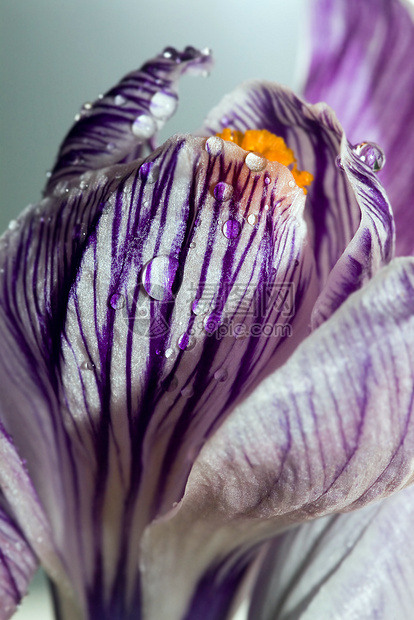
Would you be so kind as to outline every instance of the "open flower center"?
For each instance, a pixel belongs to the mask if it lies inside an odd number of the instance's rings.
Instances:
[[[266,130],[248,130],[244,132],[233,130],[226,126],[221,133],[215,134],[224,140],[233,142],[245,150],[254,152],[263,156],[269,161],[276,161],[281,164],[289,167],[297,185],[302,188],[305,194],[308,192],[305,186],[310,186],[313,180],[313,175],[306,171],[298,170],[295,156],[293,150],[288,148],[283,138],[275,135]]]

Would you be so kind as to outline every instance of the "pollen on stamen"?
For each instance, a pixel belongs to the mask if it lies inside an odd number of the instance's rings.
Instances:
[[[275,161],[285,166],[289,167],[297,185],[307,194],[307,189],[313,181],[313,175],[306,171],[302,171],[298,170],[295,156],[293,150],[288,148],[283,138],[275,135],[266,130],[247,130],[245,133],[226,127],[221,132],[216,134],[217,138],[235,143],[243,149],[255,154],[257,160],[265,158],[268,161],[273,162]],[[251,166],[246,156],[246,165],[254,171],[259,171],[265,167],[264,165]]]

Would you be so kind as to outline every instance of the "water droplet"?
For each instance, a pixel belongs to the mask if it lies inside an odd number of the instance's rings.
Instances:
[[[223,150],[224,144],[223,140],[217,136],[213,136],[209,138],[208,138],[205,144],[205,149],[209,154],[213,156],[217,156],[221,154],[222,150]]]
[[[251,226],[254,226],[257,222],[257,215],[252,213],[248,216],[247,221]]]
[[[82,361],[81,368],[83,370],[92,370],[96,367],[95,366],[92,362],[88,361],[84,361],[83,363]]]
[[[292,189],[296,187],[296,184],[292,179],[288,184],[291,189],[292,187]]]
[[[214,373],[214,379],[220,382],[223,382],[227,380],[228,376],[228,374],[226,370],[222,368],[221,368]]]
[[[220,182],[215,185],[213,193],[215,198],[219,201],[223,201],[222,202],[230,200],[232,196],[234,191],[232,186],[224,182]]]
[[[369,142],[362,142],[362,143],[355,145],[353,149],[355,153],[373,172],[377,172],[381,170],[384,166],[386,161],[384,151],[377,144]]]
[[[194,395],[194,390],[192,386],[185,386],[181,391],[182,396],[186,397],[184,398],[189,398]]]
[[[336,165],[338,169],[340,169],[342,172],[344,169],[344,165],[343,167],[342,161],[340,156],[337,156],[335,162]]]
[[[167,350],[166,348],[165,354],[164,354],[167,359],[171,357],[173,353],[173,349],[172,348],[168,348]]]
[[[82,107],[83,110],[91,110],[93,106],[94,105],[90,102],[85,102]]]
[[[271,181],[271,177],[269,173],[267,171],[264,176],[264,183],[267,185],[269,185]]]
[[[153,136],[156,131],[156,125],[155,121],[150,115],[142,114],[136,118],[132,125],[132,133],[139,138],[146,140]]]
[[[160,171],[159,166],[154,163],[156,162],[151,161],[147,161],[142,164],[139,171],[139,175],[141,179],[149,183],[155,183],[159,177]]]
[[[45,175],[47,179],[51,178],[52,174],[52,173],[51,171],[47,171]]]
[[[175,112],[178,106],[178,101],[176,96],[169,94],[165,92],[159,91],[151,98],[149,109],[150,113],[157,119],[164,120],[170,118]]]
[[[163,57],[169,59],[173,59],[175,60],[178,56],[179,55],[176,49],[172,47],[168,47],[166,48],[165,48],[162,54]]]
[[[19,226],[19,222],[18,224],[17,220],[11,220],[8,225],[8,229],[11,231],[12,231],[16,230]]]
[[[210,334],[212,334],[218,327],[220,323],[220,316],[216,313],[214,313],[205,318],[203,323],[205,331]]]
[[[209,303],[204,300],[197,299],[193,301],[192,306],[192,312],[197,316],[201,315],[207,312],[209,307]]]
[[[115,105],[120,106],[124,105],[126,103],[126,99],[123,95],[119,94],[117,94],[114,99],[114,101]]]
[[[250,151],[245,158],[245,162],[247,166],[251,171],[258,172],[262,171],[266,167],[267,163],[266,159]]]
[[[233,239],[237,238],[240,234],[241,230],[241,225],[237,220],[233,219],[229,219],[224,223],[222,228],[224,236],[229,239]]]
[[[267,212],[269,209],[269,205],[267,204],[265,204],[264,208]]]
[[[81,119],[81,115],[82,114],[78,113],[74,116],[74,121],[77,122]]]
[[[196,246],[196,244],[193,240],[191,243],[190,241],[189,247],[190,249],[194,249]]]
[[[171,379],[171,380],[165,382],[166,386],[166,390],[167,392],[171,392],[175,390],[178,386],[178,380],[176,376],[174,375]]]
[[[125,305],[125,296],[119,293],[114,293],[116,294],[111,295],[109,299],[109,305],[115,310],[122,309]]]
[[[158,256],[151,260],[144,268],[142,276],[142,283],[145,290],[149,296],[156,300],[161,301],[171,300],[174,296],[173,291],[173,286],[177,271],[179,267],[179,263],[177,259],[164,256]]]
[[[80,181],[79,185],[80,189],[87,189],[89,186],[86,182],[82,180],[83,181]]]
[[[196,340],[187,333],[183,333],[178,340],[178,347],[182,350],[190,351],[194,348],[196,344]]]

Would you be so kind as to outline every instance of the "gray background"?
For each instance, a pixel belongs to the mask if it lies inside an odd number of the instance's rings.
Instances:
[[[305,0],[208,0],[204,3],[185,0],[155,0],[143,2],[139,0],[0,0],[0,234],[7,226],[8,222],[28,204],[39,200],[46,172],[52,166],[57,149],[82,103],[95,98],[114,84],[125,74],[134,69],[169,45],[182,48],[189,44],[198,47],[210,46],[213,50],[217,65],[208,79],[185,77],[181,83],[181,103],[177,114],[163,130],[162,139],[177,132],[190,132],[198,127],[211,107],[240,82],[253,78],[270,79],[295,87],[300,77],[297,70],[298,45],[305,33]],[[33,594],[26,598],[15,620],[50,620],[50,608],[42,596],[42,580],[39,576],[34,585]]]

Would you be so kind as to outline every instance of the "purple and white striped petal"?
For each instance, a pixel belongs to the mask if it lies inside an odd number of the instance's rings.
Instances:
[[[240,147],[220,140],[184,136],[172,139],[143,162],[133,162],[71,178],[61,196],[53,193],[23,215],[3,238],[1,328],[4,335],[4,365],[13,362],[3,375],[9,382],[10,403],[19,402],[19,417],[7,409],[3,416],[21,454],[26,456],[30,473],[51,524],[51,544],[64,563],[84,614],[94,617],[135,614],[139,608],[139,539],[147,523],[181,499],[190,468],[200,449],[231,409],[274,369],[281,365],[306,335],[317,292],[313,258],[307,240],[307,227],[303,218],[304,196],[286,167],[247,155]]]
[[[350,297],[332,317],[302,343],[284,366],[265,380],[227,419],[203,448],[191,472],[182,502],[168,515],[148,527],[144,535],[142,555],[146,618],[151,620],[166,615],[164,605],[174,597],[174,608],[168,612],[172,620],[181,618],[208,570],[228,560],[228,572],[238,557],[259,542],[296,523],[341,510],[359,508],[373,500],[386,496],[410,483],[414,473],[413,377],[414,325],[414,262],[410,259],[395,261],[376,275],[370,284]],[[167,594],[162,600],[156,595],[160,588]]]
[[[346,618],[363,618],[367,620],[410,619],[414,605],[414,597],[411,585],[414,580],[412,526],[412,517],[414,506],[414,488],[410,487],[381,502],[352,513],[326,517],[304,525],[276,539],[269,549],[257,578],[250,609],[249,620],[267,620],[277,618],[281,620],[312,620],[316,618],[328,618],[335,620]]]
[[[9,511],[5,509],[5,502],[4,497],[0,497],[0,518],[0,620],[6,620],[12,616],[21,600],[27,592],[29,584],[37,567],[37,561],[25,538],[20,529],[10,515]]]
[[[397,237],[396,252],[400,255],[414,254],[413,232],[414,217],[411,205],[414,191],[412,169],[412,159],[414,128],[414,71],[411,60],[414,54],[414,26],[411,6],[397,0],[312,0],[310,35],[311,49],[306,53],[310,60],[304,94],[310,102],[326,101],[336,112],[350,140],[355,144],[372,140],[384,149],[387,160],[384,169],[378,174],[392,205],[396,223]]]
[[[163,53],[144,64],[142,68],[129,74],[116,86],[92,103],[85,104],[76,118],[76,122],[66,137],[60,149],[56,163],[47,185],[46,193],[65,191],[68,180],[82,174],[118,163],[132,161],[142,155],[145,146],[153,150],[157,133],[178,108],[178,80],[184,73],[207,75],[212,65],[211,51],[207,49],[200,51],[188,46],[182,53],[172,48],[166,48]]]
[[[265,129],[283,137],[288,146],[294,150],[300,168],[310,172],[315,176],[306,198],[305,218],[308,223],[322,294],[313,321],[314,327],[327,318],[350,294],[364,284],[380,267],[389,262],[393,254],[394,236],[393,220],[387,197],[371,169],[361,163],[357,155],[352,151],[341,126],[332,110],[324,104],[308,105],[285,88],[266,82],[251,82],[243,85],[227,96],[210,114],[204,123],[203,132],[211,133],[220,132],[225,125],[243,131],[254,128]]]

